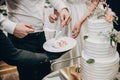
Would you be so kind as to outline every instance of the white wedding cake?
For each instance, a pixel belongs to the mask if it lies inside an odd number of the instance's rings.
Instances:
[[[104,18],[99,19],[97,18],[89,18],[88,21],[88,25],[87,32],[88,32],[86,37],[85,42],[84,48],[82,52],[81,64],[82,68],[82,80],[114,80],[114,79],[116,76],[118,72],[119,64],[119,55],[116,50],[116,48],[114,44],[111,45],[109,34],[109,32],[111,32],[113,28],[113,23],[111,23],[107,22]]]

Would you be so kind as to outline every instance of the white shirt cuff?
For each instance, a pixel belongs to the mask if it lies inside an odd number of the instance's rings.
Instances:
[[[58,10],[60,13],[63,8],[67,8],[68,10],[67,6],[63,5],[59,5],[61,6],[58,6]]]
[[[17,23],[15,23],[9,20],[4,20],[1,25],[3,26],[3,30],[7,31],[9,33],[13,34],[14,32],[15,27]]]
[[[67,8],[68,10],[68,8],[62,0],[50,0],[50,1],[54,8],[58,10],[60,12],[63,8]]]

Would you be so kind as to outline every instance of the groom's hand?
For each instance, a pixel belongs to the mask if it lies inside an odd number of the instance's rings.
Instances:
[[[29,33],[34,32],[34,29],[32,25],[25,23],[17,23],[17,25],[15,27],[14,33],[13,34],[17,37],[19,38],[23,38],[29,34]]]
[[[60,13],[61,25],[61,27],[63,27],[69,24],[71,20],[72,19],[70,14],[67,8],[63,8]]]

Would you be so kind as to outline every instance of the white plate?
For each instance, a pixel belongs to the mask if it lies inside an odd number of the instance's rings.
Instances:
[[[55,53],[63,52],[67,51],[75,47],[76,45],[76,40],[70,37],[62,37],[58,39],[57,40],[54,38],[49,40],[43,44],[43,47],[46,51],[51,52],[55,52],[53,53],[57,52]],[[56,40],[57,41],[59,40],[63,40],[67,42],[67,45],[66,45],[62,47],[57,48],[52,45],[55,44]]]

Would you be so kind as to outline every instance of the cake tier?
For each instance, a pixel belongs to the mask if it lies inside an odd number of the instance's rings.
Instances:
[[[119,64],[119,58],[118,53],[113,53],[116,55],[112,56],[112,58],[108,58],[104,59],[93,58],[95,61],[96,62],[92,64],[88,64],[86,61],[91,58],[91,57],[85,54],[83,50],[82,55],[81,61],[82,69],[82,80],[113,80],[118,72]]]
[[[99,40],[97,39],[99,39],[104,41],[105,35],[112,31],[113,27],[113,23],[110,23],[105,20],[106,19],[88,19],[88,36],[91,38]]]
[[[89,38],[85,40],[84,51],[85,54],[93,58],[104,58],[111,57],[115,54],[116,50],[117,49],[113,48],[110,44],[110,41],[106,42],[107,41],[101,42],[103,41],[96,41],[92,39]]]

